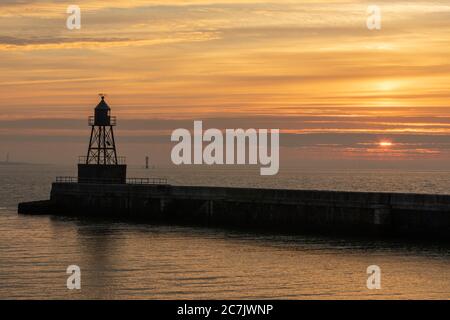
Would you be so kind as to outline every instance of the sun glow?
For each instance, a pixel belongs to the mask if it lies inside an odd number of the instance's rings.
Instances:
[[[394,144],[392,142],[388,141],[380,141],[379,144],[380,147],[390,147]]]
[[[393,81],[385,81],[383,82],[377,83],[377,89],[380,91],[391,91],[396,89],[399,85],[397,82]]]

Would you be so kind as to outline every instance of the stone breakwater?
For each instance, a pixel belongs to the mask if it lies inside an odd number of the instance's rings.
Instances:
[[[271,189],[149,185],[73,183],[53,183],[50,200],[23,203],[19,204],[18,212],[22,214],[44,214],[82,216],[81,215],[144,220],[150,222],[243,228],[251,228],[296,232],[318,232],[328,234],[335,233],[368,235],[369,234],[450,239],[450,195],[379,193]]]

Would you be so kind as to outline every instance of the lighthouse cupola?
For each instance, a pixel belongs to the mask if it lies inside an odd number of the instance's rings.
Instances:
[[[103,95],[99,95],[101,96],[101,100],[100,102],[95,109],[94,114],[94,125],[97,126],[110,126],[111,122],[111,118],[110,115],[111,109],[105,101],[105,96]]]

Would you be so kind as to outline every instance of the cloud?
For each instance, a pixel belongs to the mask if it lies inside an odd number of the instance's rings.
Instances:
[[[3,45],[21,46],[34,45],[40,45],[59,44],[80,42],[90,43],[88,42],[97,43],[120,42],[126,42],[131,40],[128,38],[86,38],[82,37],[78,38],[68,37],[39,38],[23,38],[4,36],[0,36],[0,44]]]
[[[365,26],[367,1],[252,1],[248,0],[220,1],[128,1],[78,0],[82,10],[82,30],[72,32],[65,28],[67,2],[45,0],[13,1],[8,0],[0,2],[0,96],[0,134],[2,141],[42,141],[63,143],[71,139],[81,144],[85,139],[85,123],[79,119],[81,114],[89,114],[99,92],[110,93],[114,112],[119,115],[121,138],[131,144],[164,142],[173,128],[191,127],[193,119],[204,119],[207,126],[223,128],[235,127],[278,128],[283,130],[283,144],[293,156],[337,154],[344,157],[380,156],[383,152],[376,145],[377,139],[390,138],[397,144],[390,150],[393,157],[403,153],[410,155],[446,154],[449,130],[449,93],[450,67],[448,56],[450,6],[448,1],[379,1],[383,14],[382,30],[370,33]]]

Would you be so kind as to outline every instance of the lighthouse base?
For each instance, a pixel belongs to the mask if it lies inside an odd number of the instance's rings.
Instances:
[[[126,184],[126,179],[127,165],[108,165],[86,164],[78,164],[78,181],[81,183],[96,183],[119,184]]]

